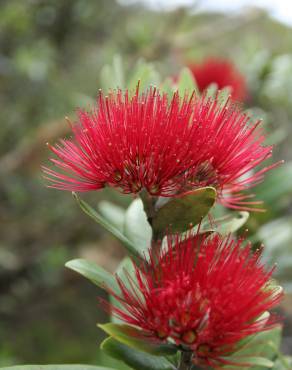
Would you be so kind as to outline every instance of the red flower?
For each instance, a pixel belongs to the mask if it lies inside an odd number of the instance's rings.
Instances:
[[[238,193],[257,184],[262,180],[263,175],[270,167],[251,173],[255,167],[271,156],[271,147],[262,146],[265,137],[259,127],[259,122],[252,123],[247,115],[240,112],[229,102],[223,105],[219,102],[206,97],[200,98],[193,96],[180,98],[177,92],[169,103],[167,94],[161,94],[155,88],[151,88],[145,93],[139,93],[138,88],[134,97],[129,97],[128,90],[124,94],[119,90],[104,97],[101,91],[97,101],[97,106],[91,113],[79,109],[79,123],[72,127],[74,139],[64,140],[49,148],[59,157],[50,159],[59,170],[55,170],[45,167],[44,171],[54,188],[72,191],[88,191],[108,186],[120,188],[124,193],[137,193],[144,189],[154,196],[171,197],[204,186],[214,186],[222,203],[232,208],[249,209],[248,205],[254,203],[244,201],[248,196]]]
[[[128,281],[124,282],[117,276],[117,280],[121,291],[120,296],[109,289],[110,293],[116,298],[121,306],[107,305],[117,317],[128,324],[136,326],[142,329],[147,337],[155,341],[175,343],[180,349],[191,350],[193,354],[193,361],[201,365],[206,365],[217,368],[224,364],[234,362],[227,357],[239,348],[239,342],[246,337],[272,328],[277,322],[274,317],[261,316],[280,302],[282,293],[268,284],[273,270],[266,270],[260,261],[261,252],[252,253],[250,245],[242,246],[243,240],[235,241],[229,238],[223,239],[217,236],[201,241],[197,237],[182,241],[177,235],[174,240],[169,237],[167,250],[158,256],[153,250],[149,250],[150,262],[139,267],[135,266],[135,272],[134,277],[128,277]]]
[[[191,64],[188,66],[192,72],[195,78],[200,91],[203,92],[211,83],[216,83],[220,90],[226,87],[231,87],[231,94],[233,99],[242,101],[246,99],[247,93],[247,88],[245,79],[243,75],[237,70],[235,66],[231,61],[222,59],[214,58],[208,58],[200,64]]]

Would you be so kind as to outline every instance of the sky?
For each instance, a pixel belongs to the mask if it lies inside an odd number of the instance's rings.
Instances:
[[[165,9],[170,10],[183,5],[189,6],[197,4],[200,10],[218,10],[224,12],[235,12],[239,11],[243,7],[252,6],[256,6],[264,8],[268,10],[271,16],[284,23],[292,26],[292,0],[120,0],[121,3],[130,3],[141,2],[154,9]]]

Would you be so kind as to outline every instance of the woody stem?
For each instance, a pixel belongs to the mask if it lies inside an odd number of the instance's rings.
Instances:
[[[155,207],[155,200],[144,188],[140,193],[139,195],[143,203],[145,214],[146,212],[148,222],[152,228],[152,233],[153,231],[152,238],[151,246],[153,249],[157,249],[157,252],[159,252],[160,245],[158,242],[159,238],[156,234],[152,224],[153,218],[154,217],[156,212]]]
[[[179,366],[178,366],[177,370],[202,370],[202,368],[200,366],[196,365],[192,362],[192,353],[183,351],[181,354]]]
[[[182,352],[181,355],[180,361],[179,365],[178,370],[190,370],[192,366],[191,359],[191,353],[187,352]]]

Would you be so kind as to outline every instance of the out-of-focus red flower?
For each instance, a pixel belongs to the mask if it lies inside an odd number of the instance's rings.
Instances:
[[[158,255],[153,250],[149,250],[150,262],[139,267],[134,264],[135,272],[133,276],[124,281],[116,277],[121,293],[117,294],[108,288],[109,292],[118,300],[120,307],[103,302],[106,308],[112,311],[114,315],[128,324],[136,326],[142,329],[145,336],[154,341],[175,343],[181,349],[193,351],[193,362],[216,368],[226,364],[236,364],[235,360],[227,357],[239,349],[241,340],[259,332],[270,329],[277,324],[277,320],[274,316],[262,315],[277,305],[282,297],[282,292],[270,285],[270,279],[273,269],[267,270],[260,261],[261,252],[252,253],[250,244],[243,246],[243,240],[235,241],[229,238],[221,239],[217,234],[215,237],[202,240],[196,237],[183,240],[177,236],[168,238],[168,247]]]
[[[119,188],[125,193],[138,193],[143,189],[153,196],[171,197],[204,186],[212,186],[216,188],[221,203],[232,208],[250,209],[250,205],[258,203],[246,201],[247,195],[240,192],[253,186],[262,180],[264,173],[273,166],[256,171],[255,167],[271,156],[272,147],[263,145],[265,137],[259,126],[260,122],[251,122],[248,116],[240,111],[228,101],[224,104],[206,97],[186,96],[180,98],[178,93],[174,94],[170,102],[166,94],[160,94],[157,89],[151,88],[145,93],[139,93],[139,88],[132,98],[127,92],[113,91],[106,97],[101,91],[97,100],[97,106],[90,112],[79,110],[79,123],[72,126],[74,138],[61,141],[50,148],[56,157],[50,159],[57,169],[44,167],[44,171],[50,182],[50,186],[59,189],[79,192],[100,189],[106,186]]]
[[[188,67],[192,72],[196,80],[199,89],[202,93],[210,84],[215,83],[218,87],[218,89],[222,89],[226,87],[231,87],[231,92],[232,98],[235,100],[244,101],[247,96],[247,87],[245,78],[237,69],[233,63],[229,60],[222,59],[218,58],[208,58],[200,64],[189,64]]]

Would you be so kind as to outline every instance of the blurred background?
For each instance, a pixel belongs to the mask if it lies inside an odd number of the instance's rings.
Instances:
[[[103,334],[96,328],[96,322],[105,322],[106,316],[98,306],[98,297],[103,293],[77,274],[65,269],[64,264],[69,259],[80,257],[91,259],[113,272],[124,255],[121,245],[82,213],[69,193],[46,189],[39,167],[47,162],[48,152],[46,142],[54,143],[58,138],[67,134],[69,129],[63,117],[75,118],[74,108],[92,104],[99,88],[120,87],[134,87],[138,78],[147,83],[161,84],[168,76],[176,76],[185,64],[200,62],[208,56],[229,58],[246,78],[248,94],[243,106],[253,115],[264,119],[269,143],[275,143],[274,160],[285,159],[285,164],[267,175],[266,182],[255,189],[258,198],[265,201],[267,212],[251,214],[248,222],[249,236],[256,245],[262,242],[266,243],[265,258],[269,263],[278,262],[276,277],[288,292],[280,310],[285,318],[283,352],[292,354],[292,113],[292,5],[290,1],[208,0],[204,1],[154,0],[0,0],[0,9],[0,210],[0,366],[22,363],[93,363],[113,364],[97,348]],[[129,204],[131,198],[109,190],[86,194],[85,199],[96,207],[101,201],[101,211],[106,213],[108,200],[116,204],[118,213]]]

